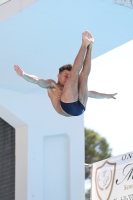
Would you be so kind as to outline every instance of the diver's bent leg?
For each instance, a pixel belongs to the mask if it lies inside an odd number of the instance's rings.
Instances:
[[[87,49],[86,57],[85,58],[83,68],[79,76],[79,101],[86,107],[87,102],[88,98],[88,88],[87,84],[89,73],[90,75],[91,67],[91,59],[92,45],[90,44]]]
[[[84,56],[86,51],[86,46],[82,44],[80,49],[76,57],[71,71],[70,76],[65,85],[63,89],[63,92],[61,97],[61,101],[64,102],[68,103],[77,101],[78,99],[78,83],[79,73],[82,67],[83,63]]]
[[[87,47],[91,42],[90,38],[92,37],[90,33],[87,31],[86,31],[82,33],[82,44],[80,49],[75,59],[72,70],[70,74],[70,76],[65,85],[63,89],[63,92],[61,97],[61,101],[68,103],[77,101],[79,97],[78,92],[78,83],[79,73],[83,65],[84,59],[84,58],[86,51]]]

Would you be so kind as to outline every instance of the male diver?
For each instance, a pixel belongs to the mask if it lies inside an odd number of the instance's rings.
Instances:
[[[88,77],[90,73],[91,67],[91,59],[92,47],[94,42],[94,38],[93,37],[89,31],[86,31],[82,33],[82,43],[78,53],[75,59],[73,66],[71,64],[67,64],[59,68],[58,81],[59,82],[55,82],[55,81],[51,79],[45,80],[37,77],[33,75],[26,74],[18,65],[15,65],[14,68],[17,74],[22,77],[26,80],[32,83],[38,84],[39,86],[47,89],[48,95],[51,100],[53,106],[56,111],[60,114],[67,117],[76,116],[78,116],[84,113],[86,106],[88,98],[88,97],[100,99],[105,98],[111,98],[115,99],[115,95],[118,93],[110,94],[99,93],[94,91],[88,91],[87,83]]]

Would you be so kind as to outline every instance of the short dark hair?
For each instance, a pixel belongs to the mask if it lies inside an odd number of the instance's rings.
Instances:
[[[67,65],[63,65],[63,66],[59,68],[59,73],[63,72],[65,70],[71,71],[72,69],[72,65],[70,64],[65,64]]]

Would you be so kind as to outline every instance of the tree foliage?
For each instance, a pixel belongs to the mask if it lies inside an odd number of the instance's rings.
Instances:
[[[85,194],[85,198],[86,200],[90,199],[90,190],[88,190]]]
[[[104,159],[111,157],[111,156],[112,148],[111,150],[107,141],[104,137],[102,137],[96,132],[92,130],[88,129],[85,128],[85,163],[90,164],[95,163],[93,162],[97,162]],[[85,178],[90,178],[90,173],[91,173],[89,168],[85,170]]]

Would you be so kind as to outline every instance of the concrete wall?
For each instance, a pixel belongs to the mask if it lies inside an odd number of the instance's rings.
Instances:
[[[117,92],[116,100],[112,99],[107,99],[99,100],[89,99],[88,102],[87,109],[85,113],[85,126],[88,128],[92,128],[106,138],[110,145],[113,150],[112,155],[120,155],[121,153],[128,152],[132,151],[133,147],[132,142],[132,134],[133,130],[132,121],[133,105],[132,107],[133,97],[132,89],[133,81],[132,77],[133,71],[133,40],[130,41],[98,57],[92,61],[92,70],[88,82],[88,86],[92,85],[94,91],[104,92],[109,94]]]
[[[37,0],[8,0],[4,1],[5,0],[1,1],[0,2],[0,22],[1,22],[7,19],[18,12],[22,10],[28,6],[36,1]],[[1,3],[4,2],[6,3]]]
[[[38,200],[48,200],[57,199],[62,200],[75,199],[79,200],[84,199],[84,143],[83,120],[83,116],[77,117],[68,118],[61,116],[55,112],[52,106],[50,101],[47,96],[46,91],[39,88],[31,92],[25,93],[12,91],[7,89],[0,89],[1,98],[0,103],[2,105],[27,124],[28,124],[28,200],[34,199]]]
[[[9,190],[7,191],[3,186],[4,185],[0,184],[0,188],[2,188],[3,187],[4,189],[3,192],[0,192],[0,195],[2,199],[4,198],[8,198],[8,194],[10,196],[11,194],[11,199],[13,198],[12,193],[13,195],[15,191],[15,200],[17,199],[22,200],[27,200],[27,196],[28,192],[27,193],[28,187],[28,128],[27,124],[26,124],[12,113],[4,107],[0,105],[0,117],[15,129],[15,145],[15,165],[14,163],[15,169],[15,176],[14,178],[12,172],[10,175],[9,171],[11,172],[13,170],[10,164],[13,163],[13,160],[7,161],[6,159],[6,166],[2,161],[1,166],[3,169],[2,173],[1,171],[1,176],[3,171],[8,169],[11,167],[10,169],[7,174],[9,173],[9,179],[7,179],[7,175],[5,179],[4,186],[8,187],[7,186],[9,183],[11,191]],[[0,139],[2,137],[1,134],[4,135],[5,133],[5,139],[4,143],[8,146],[8,144],[10,144],[9,147],[4,149],[5,150],[5,154],[3,155],[8,155],[6,154],[9,150],[8,148],[9,148],[12,142],[7,139],[6,137],[6,131],[4,128],[5,132],[2,131],[3,127],[0,127]],[[3,195],[1,195],[5,192],[6,197],[3,197]],[[0,155],[2,155],[3,149],[2,152],[0,150]],[[14,192],[14,187],[11,187],[14,185],[15,186],[15,190]],[[6,167],[5,166],[9,167],[6,169]],[[15,182],[14,184],[14,180],[15,178]],[[13,181],[13,185],[11,184]]]

